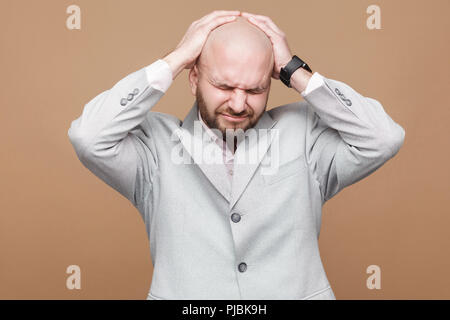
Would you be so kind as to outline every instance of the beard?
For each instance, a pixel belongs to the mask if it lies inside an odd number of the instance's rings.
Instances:
[[[209,128],[219,130],[222,134],[225,140],[227,130],[233,130],[234,133],[236,130],[241,129],[245,132],[246,130],[255,126],[265,111],[266,107],[265,106],[264,110],[257,116],[252,108],[248,108],[240,113],[236,113],[230,108],[224,107],[220,107],[214,110],[212,114],[209,112],[201,91],[199,87],[197,87],[196,96],[197,104],[202,118]],[[231,116],[242,117],[247,117],[244,121],[237,123],[227,121],[224,117],[219,114],[223,113]]]

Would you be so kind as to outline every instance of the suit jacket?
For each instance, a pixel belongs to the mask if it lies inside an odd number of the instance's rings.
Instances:
[[[78,157],[85,167],[129,200],[138,210],[145,224],[150,243],[151,257],[154,268],[152,282],[147,299],[335,299],[320,258],[318,242],[323,204],[344,188],[367,176],[396,154],[403,144],[405,131],[387,115],[379,101],[361,95],[345,83],[324,77],[324,84],[303,96],[305,101],[291,103],[265,111],[255,127],[262,133],[235,151],[234,176],[230,182],[224,165],[205,161],[204,149],[195,146],[211,143],[207,135],[195,134],[198,108],[195,101],[184,121],[167,114],[150,111],[164,94],[146,75],[145,69],[141,69],[125,77],[108,90],[101,93],[85,105],[82,115],[72,122],[68,135]],[[269,174],[262,172],[269,167],[262,165],[277,159],[277,172]],[[245,159],[251,151],[255,156],[252,161]]]

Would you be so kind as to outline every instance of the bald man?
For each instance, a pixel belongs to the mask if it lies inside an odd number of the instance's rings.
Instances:
[[[318,242],[323,204],[344,188],[371,174],[397,153],[403,144],[405,131],[389,117],[379,101],[361,95],[345,83],[327,78],[309,68],[308,64],[290,52],[286,36],[270,18],[239,11],[215,11],[192,23],[176,48],[163,58],[127,76],[86,104],[81,116],[72,122],[68,135],[81,162],[93,173],[129,200],[138,210],[145,224],[153,267],[153,276],[147,299],[335,299],[321,261]],[[189,68],[189,82],[195,101],[183,122],[168,114],[151,111],[180,72]],[[294,89],[305,99],[266,110],[272,78],[286,84],[286,90]]]

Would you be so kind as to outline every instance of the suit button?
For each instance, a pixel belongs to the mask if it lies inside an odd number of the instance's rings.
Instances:
[[[236,223],[240,221],[241,219],[241,218],[240,214],[236,213],[233,213],[231,216],[231,220]]]
[[[131,101],[133,99],[134,95],[132,94],[128,94],[127,99],[129,101]]]
[[[127,99],[123,98],[120,100],[120,104],[123,106],[125,106],[127,103]]]
[[[238,265],[238,269],[241,273],[246,271],[247,267],[246,263],[242,262]]]
[[[133,91],[133,94],[136,95],[139,93],[139,89],[137,88],[136,87]]]

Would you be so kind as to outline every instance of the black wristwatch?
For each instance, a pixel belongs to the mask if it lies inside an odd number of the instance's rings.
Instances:
[[[280,70],[280,79],[284,84],[290,88],[291,88],[290,81],[290,79],[293,73],[299,68],[303,68],[308,71],[312,73],[311,69],[310,68],[305,62],[295,55],[294,55],[288,64]]]

